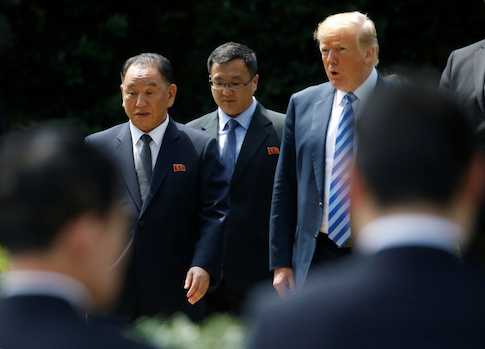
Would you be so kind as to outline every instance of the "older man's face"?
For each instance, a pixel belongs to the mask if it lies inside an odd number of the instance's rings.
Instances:
[[[123,106],[127,115],[135,126],[144,132],[148,133],[166,120],[168,108],[172,107],[175,99],[177,89],[175,84],[170,84],[164,80],[156,67],[131,65],[127,71],[123,83],[120,87],[122,92]]]
[[[325,70],[328,78],[331,83],[335,88],[345,92],[354,92],[368,77],[373,67],[372,63],[375,52],[372,46],[363,50],[359,46],[356,34],[351,32],[339,31],[332,34],[319,37],[319,45]]]

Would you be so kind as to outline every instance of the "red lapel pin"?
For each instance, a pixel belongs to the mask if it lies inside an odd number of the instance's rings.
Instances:
[[[174,173],[175,172],[186,171],[186,167],[182,164],[173,164]]]
[[[270,147],[266,148],[268,149],[268,155],[279,154],[279,148],[277,147]]]

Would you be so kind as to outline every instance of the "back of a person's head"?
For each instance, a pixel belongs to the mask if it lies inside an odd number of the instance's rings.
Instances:
[[[0,147],[0,244],[14,253],[32,250],[44,250],[50,247],[65,224],[83,213],[93,213],[102,217],[108,215],[119,194],[116,168],[108,157],[98,151],[84,145],[83,137],[70,127],[49,123],[10,134],[2,140]]]
[[[449,203],[456,191],[470,163],[475,146],[472,130],[468,122],[453,103],[436,91],[417,86],[397,84],[377,91],[367,105],[364,112],[356,122],[358,141],[357,147],[356,166],[373,193],[378,204],[385,206],[421,202],[442,205]]]

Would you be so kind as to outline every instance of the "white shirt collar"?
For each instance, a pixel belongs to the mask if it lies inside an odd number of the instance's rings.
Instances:
[[[63,299],[70,303],[72,306],[80,311],[85,311],[93,305],[93,300],[91,295],[87,288],[79,281],[67,275],[59,273],[44,271],[21,270],[17,271],[12,271],[4,273],[1,278],[2,297],[39,295],[42,296],[51,296]]]
[[[363,84],[356,89],[353,93],[359,101],[366,103],[370,98],[377,84],[378,76],[377,69],[373,68],[369,77],[365,80]],[[336,90],[336,101],[339,105],[343,102],[344,96],[348,93],[340,90]]]
[[[164,135],[166,130],[168,126],[170,118],[168,114],[164,122],[148,133],[151,137],[156,146],[159,147],[163,140]],[[130,119],[129,122],[133,145],[135,145],[145,133],[138,128],[133,124]]]
[[[395,214],[381,217],[367,224],[356,236],[356,249],[360,252],[367,254],[373,254],[387,248],[416,246],[436,248],[454,253],[458,247],[465,243],[464,238],[463,229],[452,221],[443,217],[425,214]]]
[[[219,124],[219,132],[223,131],[224,127],[229,120],[233,119],[237,120],[240,125],[245,129],[248,129],[252,119],[252,117],[257,107],[257,100],[253,95],[253,101],[250,107],[243,112],[235,118],[233,118],[226,114],[220,107],[218,108]]]

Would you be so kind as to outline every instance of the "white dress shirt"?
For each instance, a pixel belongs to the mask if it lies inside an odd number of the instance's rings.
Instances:
[[[92,296],[85,286],[79,281],[67,275],[59,273],[42,271],[21,270],[23,271],[12,271],[4,273],[1,278],[1,293],[4,298],[16,296],[49,296],[59,298],[68,302],[76,309],[82,312],[86,311],[92,306],[93,302]]]
[[[325,161],[324,206],[323,216],[320,231],[323,233],[328,234],[328,225],[329,205],[330,189],[336,139],[338,130],[338,125],[341,114],[345,105],[345,101],[344,96],[348,93],[338,90],[335,91],[332,111],[327,131],[325,150]],[[378,75],[376,69],[373,68],[372,72],[363,84],[353,92],[357,99],[351,104],[354,112],[354,116],[356,119],[363,108],[365,104],[370,98],[374,90],[377,83]],[[355,145],[356,134],[354,137],[354,143]],[[354,154],[356,148],[354,146]]]
[[[169,123],[169,117],[167,114],[165,121],[157,127],[148,133],[153,140],[150,144],[151,153],[152,157],[152,169],[154,168],[156,163],[163,139],[167,128]],[[143,142],[141,138],[145,133],[136,127],[130,120],[129,122],[132,139],[134,160],[136,169],[138,170],[138,165],[141,163],[140,158],[140,154],[142,150],[143,146]]]
[[[416,246],[440,249],[454,254],[460,247],[464,247],[465,241],[463,229],[452,221],[442,217],[428,214],[408,213],[383,216],[366,225],[357,235],[355,241],[355,247],[360,253],[367,254],[373,254],[388,248]]]
[[[222,156],[222,151],[225,141],[228,130],[224,130],[226,123],[231,119],[235,120],[241,125],[235,129],[236,141],[236,162],[243,143],[248,129],[257,106],[257,101],[253,95],[253,101],[250,107],[238,116],[233,118],[228,115],[219,107],[218,110],[218,138],[219,152]]]

